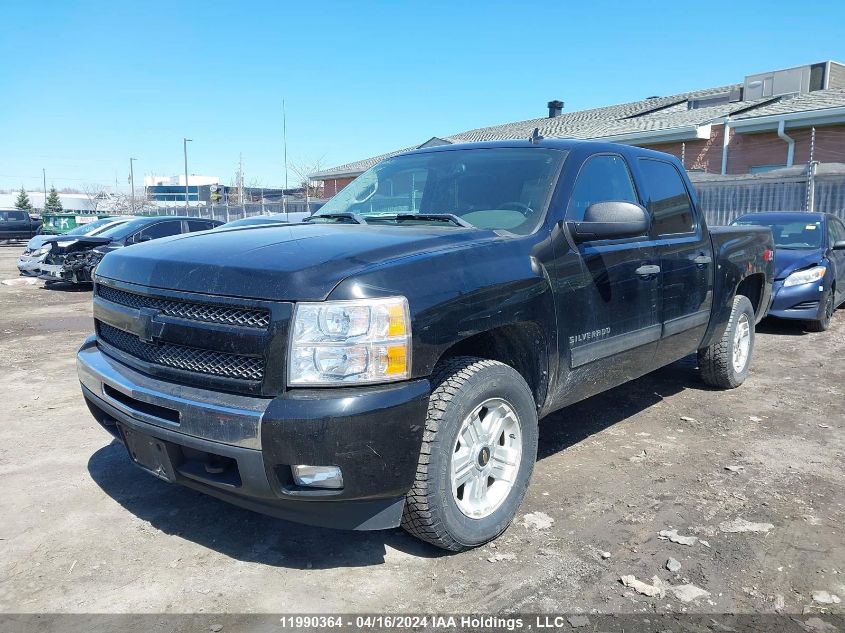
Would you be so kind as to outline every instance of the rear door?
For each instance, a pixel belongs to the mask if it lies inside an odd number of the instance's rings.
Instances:
[[[701,343],[710,319],[714,273],[712,247],[708,231],[697,210],[693,198],[678,167],[670,161],[641,157],[637,162],[645,204],[652,216],[652,232],[658,250],[662,292],[661,303],[662,336],[657,355],[657,365],[664,365],[695,351]]]

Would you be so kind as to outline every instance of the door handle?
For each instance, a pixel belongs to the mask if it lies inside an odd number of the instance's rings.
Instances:
[[[703,254],[694,258],[693,261],[697,266],[703,266],[711,263],[713,259],[709,256]]]
[[[635,270],[635,274],[640,277],[644,279],[648,279],[655,276],[660,273],[661,267],[657,265],[642,265]]]

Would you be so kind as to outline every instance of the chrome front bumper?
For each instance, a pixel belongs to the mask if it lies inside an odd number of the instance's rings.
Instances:
[[[77,371],[81,384],[94,395],[126,416],[151,425],[190,436],[243,448],[261,449],[260,420],[270,399],[218,392],[161,381],[137,372],[103,354],[98,348],[93,335],[84,343],[77,356]],[[168,420],[157,414],[158,408],[174,412]]]

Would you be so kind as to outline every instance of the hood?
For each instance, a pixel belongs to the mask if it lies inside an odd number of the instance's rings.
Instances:
[[[39,234],[31,238],[28,242],[26,248],[27,251],[34,251],[39,249],[52,236],[48,235]]]
[[[323,300],[340,281],[366,269],[405,257],[424,256],[439,250],[468,246],[501,238],[494,231],[445,227],[393,227],[338,224],[293,224],[289,225],[269,225],[174,236],[127,247],[108,254],[97,267],[98,276],[150,287],[279,301]]]
[[[78,235],[80,236],[73,235],[71,236],[57,236],[46,239],[44,243],[49,242],[55,244],[50,250],[61,252],[65,251],[72,252],[91,249],[111,242],[111,238],[106,238]]]
[[[784,279],[794,271],[814,266],[819,263],[823,258],[821,249],[776,249],[775,256],[775,267],[774,278],[778,280]]]

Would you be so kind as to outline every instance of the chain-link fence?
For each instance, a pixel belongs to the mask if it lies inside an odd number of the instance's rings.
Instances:
[[[726,225],[739,216],[747,213],[773,211],[811,211],[832,213],[845,220],[845,165],[834,163],[790,168],[768,173],[733,176],[720,176],[692,173],[691,177],[708,224],[713,225]]]

